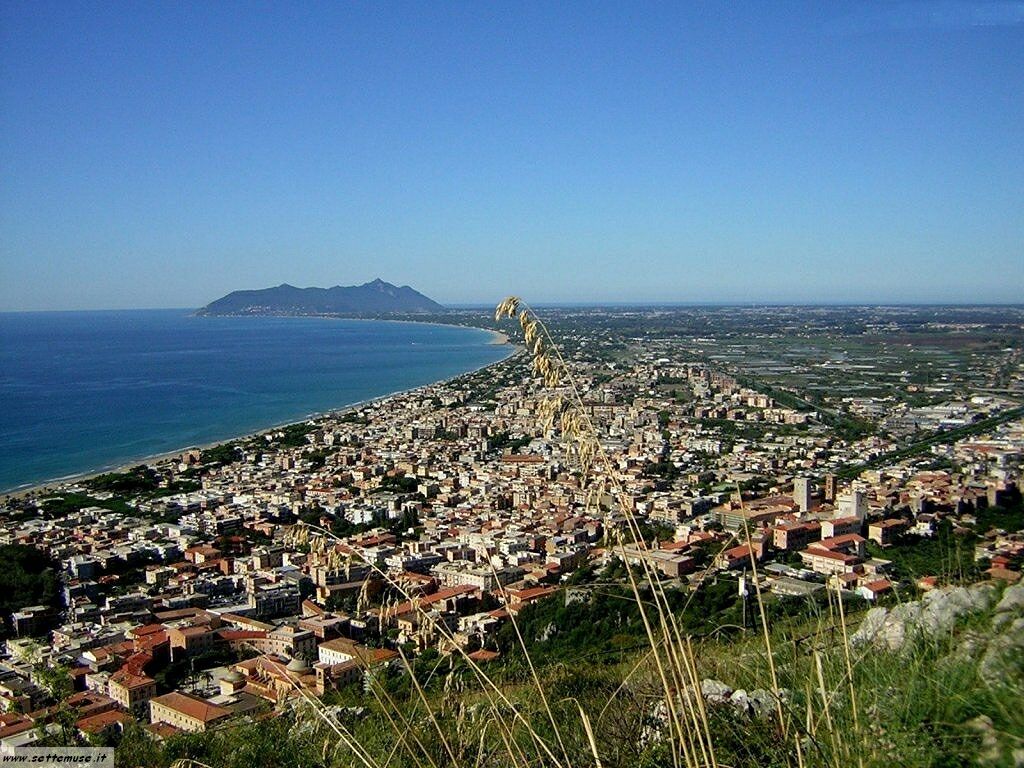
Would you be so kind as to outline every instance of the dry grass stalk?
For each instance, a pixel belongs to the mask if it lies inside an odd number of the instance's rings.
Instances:
[[[572,764],[563,748],[562,758],[558,757],[533,726],[530,719],[521,712],[502,690],[456,641],[450,630],[421,607],[414,596],[375,563],[368,560],[364,563],[407,602],[420,620],[426,623],[465,661],[479,683],[494,717],[492,721],[497,725],[502,738],[508,749],[507,756],[515,766],[533,765],[535,761],[523,753],[513,734],[522,727],[549,765],[567,768]],[[339,543],[343,543],[341,539],[328,530],[314,524],[301,522],[292,527],[286,534],[286,540],[293,545],[311,545],[311,541],[321,537],[333,539]],[[405,740],[406,729],[389,717],[389,721],[399,738]],[[549,707],[545,707],[550,726],[557,732],[558,725]],[[538,692],[543,698],[544,692],[539,679],[535,677]],[[394,708],[394,702],[383,703],[385,710]],[[528,654],[528,649],[519,635],[524,654]],[[325,717],[329,717],[321,702],[320,711]],[[366,589],[366,584],[360,594],[361,599],[365,599]],[[407,667],[407,671],[411,676],[412,670]]]
[[[605,495],[612,495],[625,519],[628,539],[620,536],[611,537],[621,557],[628,562],[625,549],[627,542],[640,551],[647,550],[634,510],[632,497],[626,494],[618,470],[600,443],[597,430],[585,406],[576,378],[538,315],[519,298],[512,296],[499,303],[494,319],[513,318],[519,322],[534,371],[548,391],[538,406],[538,422],[547,436],[557,428],[566,446],[567,455],[576,460],[589,508],[600,509]],[[674,744],[673,763],[693,767],[718,765],[708,714],[703,697],[699,694],[700,678],[690,638],[683,635],[660,580],[645,558],[640,558],[639,570],[652,595],[653,604],[644,599],[634,569],[627,566],[627,575],[651,649],[645,657],[651,659],[663,688],[664,703],[669,713],[669,733]],[[780,735],[785,743],[792,737],[797,765],[805,764],[801,739],[808,735],[817,747],[812,735],[817,728],[810,703],[806,709],[807,721],[805,733],[791,732],[791,723],[784,709],[774,649],[749,525],[744,517],[744,536],[750,557],[760,627]],[[815,671],[819,692],[825,695],[822,715],[833,743],[833,759],[854,753],[845,737],[833,724],[829,707],[830,700],[820,659]],[[852,703],[855,741],[860,730],[853,673],[856,663],[851,659],[846,627],[846,617],[840,600],[838,619],[829,623],[841,627],[846,665],[844,678]],[[734,533],[724,547],[731,546],[738,537]],[[701,576],[705,579],[714,567],[712,563]],[[683,606],[685,612],[693,598],[693,593]],[[638,664],[627,676],[627,680],[640,668]],[[863,765],[863,757],[857,754],[858,763]],[[742,492],[738,500],[743,510]],[[599,721],[609,707],[603,708]]]
[[[581,391],[576,379],[546,327],[535,313],[517,297],[508,297],[498,305],[494,319],[517,318],[523,331],[528,352],[533,356],[533,369],[548,389],[568,386],[570,397],[556,394],[541,404],[541,424],[548,432],[555,423],[580,469],[582,486],[599,497],[610,491],[624,516],[632,546],[641,551],[648,549],[636,517],[632,499],[626,492],[616,467],[600,443],[597,430],[584,405]],[[627,566],[627,575],[652,652],[651,657],[662,685],[671,739],[676,748],[672,750],[673,765],[700,766],[717,766],[707,715],[702,703],[698,706],[685,692],[699,689],[700,680],[690,646],[672,617],[668,599],[657,573],[644,557],[638,561],[644,580],[650,587],[654,603],[652,616],[633,568]],[[629,563],[624,540],[620,536],[616,541],[621,559]]]
[[[701,691],[701,679],[692,640],[682,629],[658,573],[644,556],[635,565],[628,562],[627,545],[642,552],[648,549],[635,508],[586,408],[575,376],[542,321],[518,297],[508,297],[496,309],[496,319],[515,318],[519,323],[534,372],[545,390],[538,405],[538,424],[546,435],[560,434],[567,454],[577,466],[588,509],[602,510],[610,496],[625,521],[625,531],[613,530],[609,538],[626,565],[627,577],[649,648],[601,710],[595,725],[581,703],[574,699],[586,741],[588,765],[602,766],[600,726],[607,712],[633,675],[650,663],[659,687],[659,699],[667,715],[667,735],[673,767],[717,768],[719,763],[708,709]],[[410,716],[377,684],[368,686],[397,738],[390,755],[379,761],[358,743],[350,731],[332,717],[327,707],[284,672],[303,700],[365,768],[385,768],[400,749],[417,765],[441,768],[435,756],[413,728],[412,715],[422,705],[430,728],[440,741],[442,761],[456,767],[468,748],[476,749],[475,764],[501,763],[519,768],[541,765],[569,768],[584,758],[573,759],[515,616],[509,615],[517,642],[524,655],[543,718],[555,739],[550,745],[531,719],[464,649],[443,622],[438,622],[404,587],[372,561],[364,561],[412,611],[463,660],[479,686],[490,717],[481,718],[478,734],[468,730],[465,708],[460,701],[453,719],[458,743],[453,743],[442,722],[447,713],[438,711],[414,673],[406,654],[399,655],[412,681],[416,701]],[[802,734],[794,727],[796,765],[805,765],[805,739],[827,763],[815,735],[823,723],[833,744],[832,756],[853,754],[830,714],[830,703],[837,690],[830,691],[820,655],[815,652],[814,673],[807,678],[806,722]],[[333,568],[350,569],[354,554],[339,551],[340,538],[320,526],[300,522],[289,530],[285,539],[297,546],[308,546],[311,555]],[[791,731],[782,704],[771,639],[749,527],[745,525],[762,633],[781,735],[787,740]],[[852,661],[847,645],[845,674],[837,687],[848,686],[855,702]],[[360,591],[357,605],[363,610],[369,603],[368,580]],[[397,608],[397,603],[386,599],[380,615],[386,620]],[[822,714],[815,719],[812,703],[815,691],[821,699]],[[840,601],[839,620],[846,641],[845,615]],[[449,706],[447,682],[440,709]],[[693,598],[692,593],[682,608],[685,612]],[[713,563],[700,576],[707,579]],[[488,740],[488,733],[496,734],[498,741]],[[855,733],[859,731],[854,703]]]

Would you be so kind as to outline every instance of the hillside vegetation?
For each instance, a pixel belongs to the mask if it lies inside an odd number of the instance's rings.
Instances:
[[[6,636],[11,630],[8,620],[12,612],[27,606],[42,605],[57,608],[61,603],[60,583],[55,569],[57,565],[49,559],[44,552],[34,547],[13,544],[0,546],[0,614],[3,618],[0,628],[0,637]]]
[[[1024,586],[1006,588],[986,584],[936,591],[924,599],[847,615],[834,598],[785,616],[781,611],[770,627],[771,665],[761,633],[720,625],[692,643],[692,659],[699,670],[701,696],[690,700],[693,729],[706,733],[700,765],[741,766],[1012,766],[1024,759],[1024,713],[1019,705],[1024,679]],[[608,611],[608,599],[565,608],[563,593],[522,613],[521,631],[534,632],[554,614],[577,610],[581,621],[557,640],[557,635],[538,643],[533,672],[525,655],[512,651],[485,671],[495,690],[480,684],[469,664],[427,653],[410,666],[411,676],[396,669],[364,688],[355,684],[333,696],[322,709],[300,700],[285,716],[154,743],[139,730],[129,730],[118,745],[118,765],[166,766],[184,758],[216,766],[494,766],[545,765],[622,767],[687,765],[672,749],[671,724],[652,657],[641,649],[577,648],[581,627],[603,614],[605,622],[629,628],[628,616]],[[902,628],[899,643],[893,643],[893,615]],[[772,665],[778,678],[779,701],[772,696]],[[683,706],[689,697],[681,690],[675,698]],[[535,675],[548,705],[539,697]],[[544,755],[539,739],[552,750]]]

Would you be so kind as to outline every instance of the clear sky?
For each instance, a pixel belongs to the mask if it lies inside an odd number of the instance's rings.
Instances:
[[[297,3],[7,2],[0,3],[0,309],[192,307],[237,288],[361,283],[376,277],[410,285],[443,302],[491,302],[513,291],[533,301],[1022,301],[1024,296],[1024,2],[843,2]]]

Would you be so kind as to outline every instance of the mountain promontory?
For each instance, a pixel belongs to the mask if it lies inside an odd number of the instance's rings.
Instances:
[[[286,284],[264,289],[234,291],[196,311],[200,315],[373,315],[437,312],[445,308],[441,305],[407,285],[399,287],[378,278],[362,285],[325,288],[313,287],[301,288]]]

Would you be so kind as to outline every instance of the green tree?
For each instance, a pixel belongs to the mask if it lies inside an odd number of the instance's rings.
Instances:
[[[43,605],[58,609],[63,605],[57,563],[41,550],[32,547],[14,544],[0,546],[0,612],[3,616],[2,636],[10,633],[10,615],[15,611],[26,606]]]
[[[62,665],[51,667],[39,663],[34,668],[35,677],[41,686],[45,688],[56,701],[61,702],[73,693],[73,684],[68,666]]]

